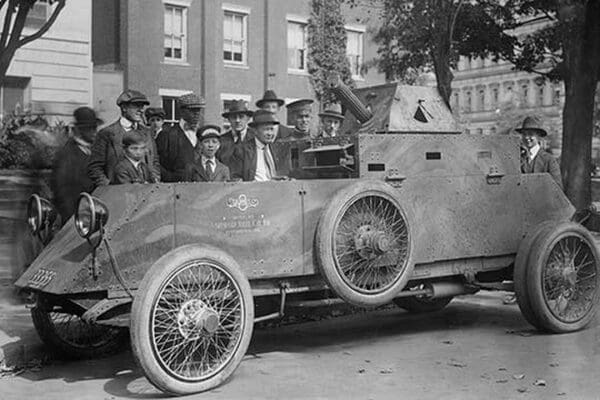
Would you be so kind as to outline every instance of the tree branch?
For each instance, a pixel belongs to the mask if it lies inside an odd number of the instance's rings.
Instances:
[[[57,4],[53,11],[52,15],[50,17],[40,29],[35,33],[31,35],[25,37],[19,41],[18,46],[19,48],[39,38],[45,34],[53,24],[64,7],[66,0],[57,0],[56,2]]]
[[[14,13],[15,2],[14,0],[10,0],[8,4],[4,20],[4,23],[1,37],[0,38],[0,49],[3,53],[7,43],[9,36],[13,13]]]
[[[462,6],[464,2],[464,0],[460,0],[454,13],[452,17],[451,26],[450,24],[449,35],[450,43],[452,43],[454,30],[457,17]]]

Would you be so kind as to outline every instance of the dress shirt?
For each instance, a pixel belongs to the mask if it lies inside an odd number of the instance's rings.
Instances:
[[[126,157],[133,165],[136,169],[137,170],[139,170],[140,163],[143,161],[139,160],[141,161],[136,161],[127,156]]]
[[[265,144],[264,144],[259,140],[255,137],[256,145],[256,168],[254,180],[257,181],[268,181],[271,179],[271,175],[269,171],[269,168],[266,162],[265,155],[265,151],[268,151]]]
[[[131,121],[127,119],[124,117],[120,117],[119,122],[120,124],[126,132],[128,132],[136,128],[135,124]]]
[[[216,165],[216,161],[215,157],[209,158],[208,158],[203,155],[201,156],[202,160],[202,163],[204,170],[212,174],[214,173]],[[209,166],[208,163],[210,160],[211,164]]]
[[[534,160],[540,149],[541,148],[539,144],[536,144],[535,146],[528,150],[528,161],[531,162]]]
[[[86,141],[80,137],[74,135],[73,139],[77,145],[78,147],[85,155],[90,156],[91,154],[91,149],[92,143],[90,143]]]
[[[182,119],[179,122],[179,124],[184,133],[189,141],[192,145],[194,147],[196,147],[197,142],[197,138],[195,130],[189,128],[189,126],[187,122]]]
[[[244,130],[238,133],[239,132],[235,132],[232,128],[232,132],[234,137],[234,143],[238,143],[238,140],[239,142],[241,137],[241,142],[245,142],[244,141],[247,135],[247,130],[248,130],[247,126]]]

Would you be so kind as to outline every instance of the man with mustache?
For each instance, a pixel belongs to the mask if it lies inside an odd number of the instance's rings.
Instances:
[[[164,182],[178,182],[185,181],[185,173],[186,165],[194,162],[195,158],[195,149],[197,142],[196,130],[203,125],[203,113],[205,105],[205,101],[201,98],[193,93],[189,93],[178,98],[178,104],[181,118],[178,124],[163,130],[158,136],[156,141],[160,160],[162,178]]]

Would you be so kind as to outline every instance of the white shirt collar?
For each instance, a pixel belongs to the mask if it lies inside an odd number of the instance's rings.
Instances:
[[[257,148],[261,150],[262,151],[267,146],[257,138],[256,137],[254,138],[256,143]]]
[[[129,120],[122,116],[121,116],[119,120],[120,125],[127,131],[133,129],[133,122]]]
[[[126,157],[133,165],[137,170],[139,166],[142,161],[140,160],[141,161],[136,161],[127,156]]]
[[[179,125],[182,130],[193,147],[196,147],[197,142],[197,138],[195,130],[189,128],[188,124],[182,118],[179,122]]]
[[[529,148],[529,152],[530,160],[533,160],[536,156],[537,155],[541,148],[542,147],[538,144],[535,145],[535,146],[530,149]]]
[[[216,161],[215,157],[209,158],[208,158],[203,155],[201,155],[201,161],[204,168],[205,170],[206,168],[206,164],[208,160],[211,160],[213,164],[213,168],[216,167]]]
[[[92,143],[90,143],[86,141],[82,138],[77,136],[73,136],[73,139],[81,151],[88,156],[91,155],[91,149]]]

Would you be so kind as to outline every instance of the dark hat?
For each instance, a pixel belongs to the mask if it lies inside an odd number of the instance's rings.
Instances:
[[[146,96],[142,93],[136,90],[128,89],[121,93],[118,97],[116,102],[119,107],[123,104],[134,103],[139,103],[143,104],[148,105],[150,104]]]
[[[340,120],[344,120],[344,115],[342,114],[342,110],[341,106],[337,103],[333,103],[326,105],[323,112],[319,113],[319,117],[329,117],[336,118]]]
[[[285,102],[285,100],[278,98],[276,94],[273,90],[267,90],[263,95],[262,99],[260,99],[256,102],[256,106],[260,108],[261,108],[263,103],[268,102],[276,102],[280,108]]]
[[[279,125],[280,123],[274,113],[264,110],[259,110],[254,113],[252,122],[249,123],[249,126],[254,127],[261,125]]]
[[[183,95],[178,98],[178,104],[180,108],[204,108],[206,104],[205,100],[193,93],[189,93],[184,95]]]
[[[166,114],[163,108],[157,107],[150,107],[145,110],[145,116],[148,120],[153,117],[159,117],[165,120]]]
[[[541,137],[547,136],[547,132],[543,128],[541,123],[537,117],[528,116],[524,120],[521,128],[514,129],[521,134],[529,132],[534,132]]]
[[[252,117],[254,113],[248,108],[248,102],[247,102],[243,100],[234,100],[231,104],[228,111],[221,114],[225,118],[229,118],[229,116],[237,114],[245,114],[251,117]]]
[[[74,123],[75,126],[85,127],[89,127],[93,126],[95,127],[102,124],[103,122],[101,119],[97,118],[96,114],[94,110],[88,107],[79,107],[73,112],[73,116],[75,120]]]
[[[311,99],[300,99],[293,102],[289,103],[286,107],[291,111],[311,110],[313,108],[311,106],[314,101]]]
[[[216,125],[205,125],[197,129],[196,135],[198,140],[201,141],[205,139],[212,138],[216,138],[220,139],[221,131],[220,127]]]

